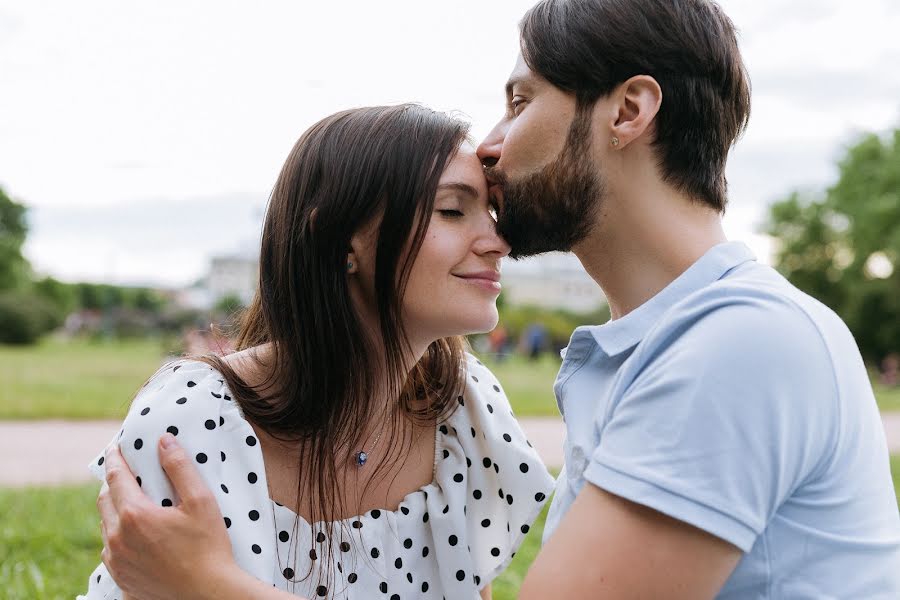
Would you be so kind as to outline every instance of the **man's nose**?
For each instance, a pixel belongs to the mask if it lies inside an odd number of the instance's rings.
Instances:
[[[500,159],[502,147],[506,131],[506,127],[504,123],[500,121],[485,138],[478,147],[476,151],[477,155],[483,166],[490,167],[494,166]]]

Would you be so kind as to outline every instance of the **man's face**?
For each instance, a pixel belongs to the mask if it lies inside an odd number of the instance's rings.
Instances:
[[[603,193],[602,181],[591,160],[591,130],[590,111],[578,111],[574,96],[557,88],[531,71],[520,55],[507,84],[507,108],[504,116],[478,148],[478,156],[486,166],[485,172],[498,198],[498,231],[512,247],[510,257],[518,258],[550,251],[567,251],[586,237],[594,223],[596,210]]]

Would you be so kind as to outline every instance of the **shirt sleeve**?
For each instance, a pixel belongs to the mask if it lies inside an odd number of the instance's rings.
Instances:
[[[508,400],[499,382],[485,366],[470,355],[464,413],[471,426],[471,431],[461,431],[459,437],[467,458],[470,463],[467,480],[467,535],[480,588],[489,583],[508,566],[552,492],[554,481],[515,418]]]
[[[219,373],[204,363],[183,361],[166,365],[138,392],[120,429],[108,446],[118,444],[124,458],[146,496],[163,507],[178,505],[179,499],[159,462],[158,439],[167,432],[172,433],[194,462],[207,486],[212,490],[223,514],[235,557],[240,566],[260,579],[270,580],[274,549],[271,511],[261,453],[252,429],[240,415]],[[102,563],[91,576],[85,600],[117,598],[121,592]],[[105,479],[104,449],[88,467],[98,479]]]
[[[836,388],[830,355],[813,322],[790,300],[771,297],[756,297],[727,302],[702,302],[663,329],[651,333],[632,358],[641,366],[603,422],[597,424],[601,439],[585,473],[585,479],[607,491],[700,528],[748,552],[783,501],[817,469],[828,452],[830,436],[834,435],[837,407]]]

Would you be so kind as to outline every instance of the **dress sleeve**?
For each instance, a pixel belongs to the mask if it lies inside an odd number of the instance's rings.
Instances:
[[[467,365],[467,382],[458,422],[458,438],[467,459],[467,535],[479,588],[489,583],[507,567],[541,511],[553,489],[554,481],[517,422],[505,393],[493,373],[474,357],[469,355]]]
[[[219,373],[204,363],[181,361],[164,366],[138,393],[121,428],[109,445],[118,444],[124,457],[146,496],[163,507],[178,505],[179,499],[158,460],[158,439],[167,432],[172,433],[195,463],[203,479],[213,492],[222,511],[237,562],[245,570],[264,581],[272,580],[271,566],[274,555],[274,534],[261,451],[252,429],[239,413]],[[90,600],[120,598],[121,592],[102,563],[91,575],[87,594],[78,599]],[[105,479],[104,449],[88,467],[98,479]]]

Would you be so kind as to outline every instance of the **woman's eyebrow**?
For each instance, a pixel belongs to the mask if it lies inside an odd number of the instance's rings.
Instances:
[[[437,191],[451,190],[454,191],[461,192],[474,198],[479,198],[479,193],[477,189],[471,185],[463,182],[446,182],[438,185]]]

